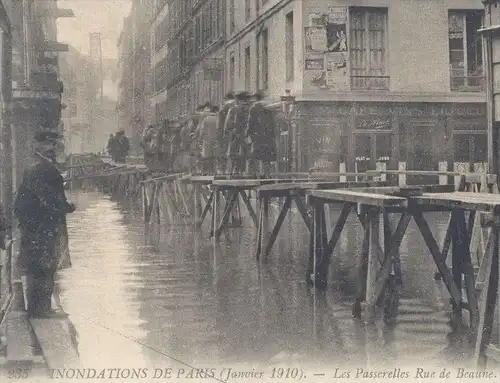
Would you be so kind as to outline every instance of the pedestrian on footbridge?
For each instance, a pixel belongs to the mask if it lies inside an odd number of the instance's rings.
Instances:
[[[119,130],[121,131],[118,131],[115,137],[115,141],[116,161],[118,163],[125,163],[130,149],[130,146],[129,141],[123,129]]]
[[[19,269],[27,278],[27,293],[28,315],[32,317],[46,317],[52,315],[51,304],[55,274],[60,262],[60,250],[61,236],[65,235],[66,214],[71,213],[75,210],[75,205],[67,201],[64,190],[63,178],[56,160],[56,152],[57,140],[61,138],[58,133],[47,130],[42,130],[35,135],[36,151],[32,164],[25,173],[18,191],[14,205],[14,212],[19,221],[21,236],[21,247],[18,262]]]
[[[110,134],[110,136],[108,140],[107,149],[108,154],[110,155],[113,161],[115,161],[116,157],[115,156],[115,138],[113,134]]]

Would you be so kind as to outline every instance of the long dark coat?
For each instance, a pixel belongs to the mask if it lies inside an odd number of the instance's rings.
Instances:
[[[229,111],[226,121],[226,130],[229,143],[227,150],[227,157],[232,159],[245,157],[246,153],[246,149],[245,134],[247,130],[249,111],[251,104],[247,103],[237,103]]]
[[[216,136],[217,134],[216,142],[217,140],[217,156],[220,158],[225,158],[227,154],[228,144],[228,132],[225,131],[226,127],[226,123],[229,111],[235,105],[235,101],[225,103],[219,112],[218,120],[217,125],[217,131]]]
[[[274,118],[273,113],[269,110],[260,102],[255,102],[250,109],[246,134],[251,143],[249,150],[250,153],[255,159],[263,161],[276,161],[276,139],[277,141],[276,124]]]
[[[59,258],[56,250],[58,243],[58,235],[61,229],[66,223],[65,218],[67,213],[73,212],[73,208],[67,201],[64,191],[63,178],[54,164],[41,157],[37,157],[34,164],[25,173],[17,194],[14,206],[14,212],[19,221],[21,230],[21,249],[19,259],[19,267],[24,271],[43,274],[48,271],[56,269]]]

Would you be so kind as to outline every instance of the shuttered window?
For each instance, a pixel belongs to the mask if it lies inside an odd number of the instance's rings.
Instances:
[[[350,45],[351,67],[351,89],[389,89],[389,79],[387,67],[387,8],[364,8],[352,7],[350,10]]]

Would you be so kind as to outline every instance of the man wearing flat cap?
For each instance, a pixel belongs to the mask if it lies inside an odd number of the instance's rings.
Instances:
[[[21,249],[18,261],[20,270],[27,276],[27,290],[28,316],[33,317],[46,317],[52,315],[51,304],[51,299],[54,286],[54,279],[59,261],[59,255],[57,249],[58,240],[61,229],[65,224],[66,214],[75,211],[75,205],[67,201],[64,191],[63,179],[56,162],[56,151],[59,135],[51,131],[41,131],[35,134],[36,148],[32,166],[24,173],[22,182],[18,190],[14,206],[14,212],[19,221],[21,232]]]

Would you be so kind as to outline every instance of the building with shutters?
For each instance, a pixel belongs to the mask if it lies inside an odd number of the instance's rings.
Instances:
[[[150,26],[152,21],[154,5],[154,0],[133,1],[130,15],[125,19],[123,29],[118,42],[119,60],[118,64],[119,78],[119,98],[117,103],[118,115],[118,128],[123,129],[130,140],[131,150],[131,155],[141,155],[140,141],[144,128],[153,122],[153,111],[150,98],[153,91],[152,86]]]
[[[222,102],[224,91],[224,78],[223,74],[224,64],[225,21],[225,0],[156,0],[156,19],[151,29],[153,57],[155,119],[158,123],[166,119],[182,122],[195,111],[198,105],[210,102],[217,105]]]
[[[484,169],[486,158],[486,103],[483,57],[481,39],[477,31],[483,23],[484,7],[480,0],[445,0],[436,2],[411,0],[227,0],[225,76],[226,89],[264,90],[269,101],[278,105],[287,88],[295,98],[295,122],[292,127],[293,146],[298,155],[297,167],[303,170],[318,167],[355,171],[380,168],[422,170]]]

